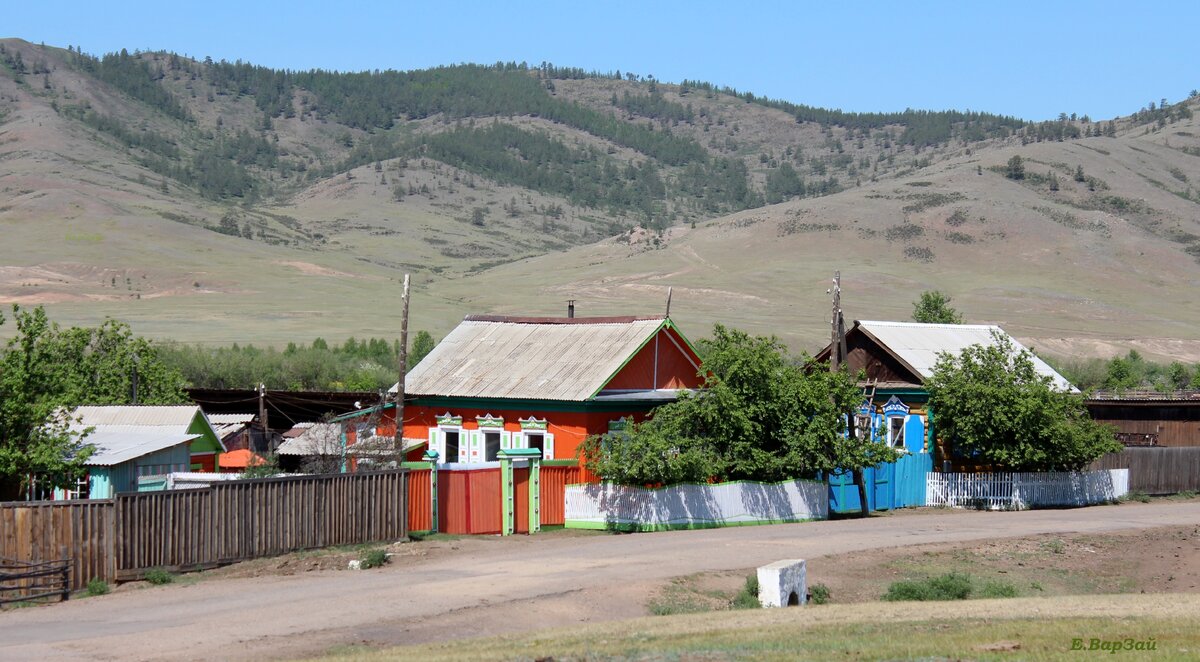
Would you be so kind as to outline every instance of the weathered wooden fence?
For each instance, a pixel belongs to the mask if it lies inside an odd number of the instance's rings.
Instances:
[[[35,562],[7,561],[0,558],[0,605],[52,598],[67,600],[70,594],[70,560],[62,560]]]
[[[997,510],[1017,510],[1040,507],[1077,507],[1111,502],[1129,493],[1129,474],[1127,470],[1107,470],[1103,471],[1026,473],[928,473],[926,479],[926,506],[974,508]]]
[[[673,529],[710,528],[726,526],[791,522],[829,518],[829,491],[825,482],[793,480],[774,483],[743,481],[713,484],[681,484],[658,488],[645,488],[603,483],[567,486],[565,497],[565,522],[567,528],[649,531]]]
[[[93,577],[109,579],[116,576],[115,544],[114,535],[115,515],[114,500],[103,500],[18,502],[0,504],[0,559],[31,563],[70,560],[72,588],[81,588]]]
[[[407,536],[407,502],[409,471],[401,470],[230,481],[201,489],[119,494],[110,500],[0,504],[0,557],[29,562],[71,559],[71,588],[80,588],[96,577],[115,582],[139,578],[151,567],[179,571],[201,568],[304,549],[402,539]]]
[[[1123,451],[1103,456],[1090,465],[1090,470],[1129,469],[1129,489],[1150,494],[1168,494],[1186,491],[1200,491],[1200,447],[1155,447],[1151,448],[1128,448]]]

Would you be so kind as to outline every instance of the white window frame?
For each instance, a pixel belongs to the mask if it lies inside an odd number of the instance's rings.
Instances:
[[[890,447],[900,449],[906,449],[906,443],[905,439],[908,415],[893,415],[887,417],[887,442]],[[893,423],[899,421],[898,435]]]

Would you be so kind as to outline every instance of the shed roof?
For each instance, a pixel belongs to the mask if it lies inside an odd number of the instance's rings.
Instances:
[[[545,318],[485,316],[468,316],[406,376],[406,393],[411,395],[580,401],[589,400],[604,387],[629,359],[663,327],[672,323],[663,317]]]
[[[198,405],[170,405],[166,406],[144,405],[111,405],[107,406],[79,406],[73,411],[72,416],[81,419],[80,423],[85,426],[114,425],[158,426],[179,426],[188,427],[200,409]]]
[[[92,427],[92,432],[83,439],[84,443],[92,446],[94,451],[85,464],[92,466],[111,466],[203,437],[204,431],[190,432],[198,415],[207,425],[207,419],[197,405],[159,406],[134,405],[130,406],[79,406],[71,412],[71,429],[78,433]]]
[[[924,380],[930,378],[939,355],[943,353],[957,355],[972,345],[990,346],[995,342],[993,334],[1009,338],[1018,351],[1026,349],[1020,342],[1010,336],[999,326],[989,325],[930,324],[913,322],[855,321],[855,328],[864,332],[875,340]],[[1056,388],[1067,391],[1078,391],[1071,383],[1034,354],[1032,358],[1036,370],[1039,374],[1049,377]]]
[[[341,452],[342,434],[342,429],[340,425],[325,423],[318,423],[309,425],[303,429],[303,433],[286,439],[279,446],[276,451],[278,455],[294,455],[299,456],[322,455],[335,455]]]
[[[85,464],[89,466],[112,466],[188,442],[201,436],[181,430],[136,426],[102,425],[95,426],[93,431],[84,438],[84,442],[94,447],[94,451]]]

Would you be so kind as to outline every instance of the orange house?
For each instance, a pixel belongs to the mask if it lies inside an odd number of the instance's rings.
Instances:
[[[404,447],[409,460],[419,460],[427,450],[437,451],[439,462],[472,465],[496,461],[500,449],[538,448],[546,460],[575,460],[580,445],[590,435],[603,434],[644,418],[656,406],[676,400],[680,391],[701,387],[700,360],[691,344],[668,317],[520,317],[470,315],[407,375],[403,429]],[[347,417],[347,443],[354,444],[358,435],[394,436],[395,407],[391,404]],[[375,419],[379,422],[353,424],[358,421]]]

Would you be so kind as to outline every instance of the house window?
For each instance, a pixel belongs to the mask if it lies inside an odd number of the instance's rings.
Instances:
[[[905,421],[904,417],[897,416],[888,418],[888,435],[887,439],[890,446],[894,448],[905,448],[904,435]]]
[[[544,435],[539,432],[526,432],[524,435],[526,442],[526,447],[532,449],[536,449],[542,452],[543,456],[545,455],[545,444]]]
[[[500,431],[484,431],[485,451],[485,461],[490,462],[498,460],[498,453],[501,447],[501,435]]]
[[[868,414],[859,414],[855,416],[856,435],[860,439],[870,439],[871,435],[871,416]]]
[[[444,439],[444,453],[442,459],[443,462],[458,462],[459,458],[460,430],[443,430],[442,432]]]

